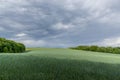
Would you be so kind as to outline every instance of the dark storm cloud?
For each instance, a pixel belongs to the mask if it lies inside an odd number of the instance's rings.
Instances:
[[[4,37],[25,43],[28,46],[34,46],[39,47],[37,46],[50,47],[64,47],[73,46],[81,44],[101,44],[103,43],[110,38],[109,41],[114,39],[111,39],[115,37],[118,39],[118,38],[120,34],[119,29],[120,31],[120,21],[119,0],[91,0],[63,0],[16,0],[18,1],[12,0],[0,0],[0,37]],[[108,44],[103,44],[106,45]]]

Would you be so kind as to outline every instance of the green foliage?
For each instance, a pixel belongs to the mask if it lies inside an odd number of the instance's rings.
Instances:
[[[7,47],[4,47],[3,52],[8,53],[9,51]]]
[[[90,46],[89,49],[91,51],[96,51],[98,48],[98,46]]]
[[[18,53],[26,51],[25,50],[25,45],[21,43],[18,43],[14,41],[5,39],[6,38],[0,38],[0,53]]]
[[[83,50],[88,51],[101,52],[109,53],[120,54],[120,47],[101,47],[93,45],[94,46],[80,46],[72,48],[70,49]]]

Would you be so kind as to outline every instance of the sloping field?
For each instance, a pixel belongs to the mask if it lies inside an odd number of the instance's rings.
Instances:
[[[120,64],[120,55],[119,54],[115,54],[105,53],[96,52],[82,51],[78,50],[64,49],[51,49],[47,48],[49,49],[45,48],[46,49],[43,48],[39,49],[41,48],[36,48],[32,49],[32,48],[28,50],[30,50],[32,51],[28,54],[26,55],[31,55],[41,57],[46,57],[60,59],[76,60],[84,60],[98,62],[108,63],[112,63],[112,64],[116,63]]]
[[[0,80],[120,80],[120,55],[115,54],[103,53],[91,52],[75,50],[66,49],[62,49],[38,48],[30,48],[27,50],[29,50],[28,52],[19,54],[20,53],[12,54],[11,53],[5,54],[0,54]]]

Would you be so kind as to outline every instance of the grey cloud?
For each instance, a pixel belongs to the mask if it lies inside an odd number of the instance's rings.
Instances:
[[[92,0],[94,1],[88,0],[16,0],[18,1],[12,0],[0,0],[0,31],[1,37],[4,37],[18,41],[23,42],[28,46],[35,46],[54,47],[64,47],[73,46],[81,44],[91,44],[95,42],[98,42],[107,38],[114,37],[118,37],[120,34],[119,29],[120,23],[119,12],[120,14],[119,5],[119,0],[114,0],[116,1],[110,0]],[[16,36],[14,35],[19,34],[22,33],[26,34],[26,36]],[[39,44],[34,45],[35,40]],[[33,45],[28,45],[30,42]]]

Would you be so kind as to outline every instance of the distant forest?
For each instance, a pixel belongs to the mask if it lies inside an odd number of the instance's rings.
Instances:
[[[99,52],[109,53],[120,54],[120,47],[101,47],[94,45],[90,46],[83,46],[71,47],[71,49],[80,50],[90,51]]]

